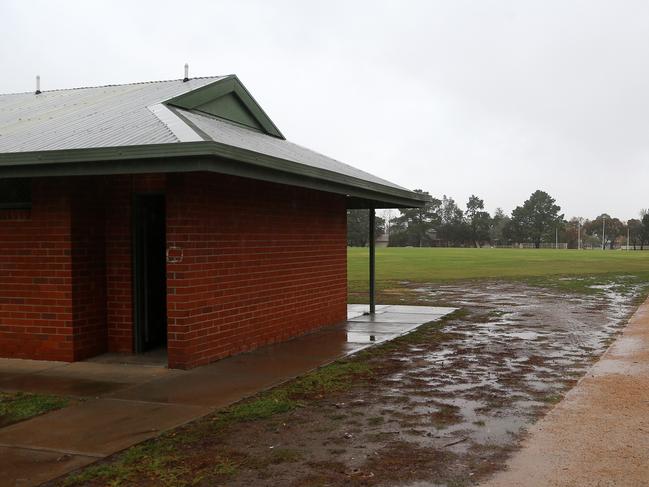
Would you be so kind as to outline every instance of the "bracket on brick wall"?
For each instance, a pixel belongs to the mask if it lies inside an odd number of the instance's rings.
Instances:
[[[183,251],[180,247],[173,245],[169,245],[166,250],[166,259],[167,263],[181,263],[183,259]]]

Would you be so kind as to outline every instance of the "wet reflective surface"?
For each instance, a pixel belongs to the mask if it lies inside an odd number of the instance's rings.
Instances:
[[[403,285],[392,302],[463,307],[439,325],[426,325],[394,344],[370,350],[362,356],[372,374],[345,390],[314,397],[296,409],[263,420],[237,423],[221,436],[190,430],[201,438],[186,459],[200,461],[227,453],[240,461],[236,474],[227,478],[227,486],[385,485],[469,485],[502,468],[526,429],[554,405],[580,379],[622,329],[633,308],[639,286],[598,283],[591,293],[574,294],[517,283],[492,281],[439,285]],[[349,322],[195,370],[131,384],[107,395],[105,401],[144,402],[159,405],[194,407],[224,405],[341,356],[398,335],[448,310],[417,308],[417,312],[395,306],[368,318],[360,306],[351,308]],[[623,350],[637,345],[632,338],[621,344]],[[283,461],[273,454],[282,451],[292,459]],[[416,316],[423,310],[428,316]]]
[[[493,281],[424,286],[402,283],[403,288],[392,298],[410,302],[463,306],[461,314],[453,315],[440,327],[420,328],[416,339],[404,341],[391,352],[369,357],[374,372],[369,382],[268,422],[237,426],[237,435],[222,439],[219,448],[228,448],[256,459],[266,457],[273,448],[296,449],[303,459],[289,465],[267,466],[260,469],[244,469],[227,483],[234,486],[371,485],[442,486],[469,485],[502,468],[530,425],[552,408],[607,348],[624,326],[635,305],[634,298],[640,287],[599,284],[585,293],[567,293],[519,283]],[[387,321],[378,316],[373,319],[358,315],[347,327],[353,340],[377,339]],[[396,317],[402,311],[395,307]]]
[[[593,286],[599,293],[592,295],[564,295],[532,288],[526,293],[510,284],[493,282],[471,287],[448,285],[417,288],[419,295],[465,305],[478,314],[478,320],[449,325],[445,330],[451,335],[439,349],[415,351],[408,359],[418,364],[390,378],[401,386],[386,398],[388,405],[396,399],[399,405],[386,407],[385,412],[394,411],[411,416],[414,429],[407,439],[424,445],[434,443],[430,438],[443,430],[445,436],[468,438],[450,449],[464,453],[476,444],[505,445],[520,434],[540,410],[557,401],[562,393],[576,380],[611,343],[611,338],[624,324],[633,307],[630,298],[633,288],[626,294],[616,292],[614,284]],[[440,411],[454,419],[441,429],[429,419]],[[427,391],[423,399],[418,397],[422,389]]]
[[[32,485],[59,475],[88,462],[88,458],[105,456],[156,435],[160,432],[201,416],[347,355],[394,338],[453,311],[449,308],[418,309],[410,307],[398,307],[398,313],[390,311],[390,306],[380,306],[375,316],[365,316],[366,306],[350,306],[350,321],[322,329],[286,342],[263,347],[251,352],[227,358],[213,364],[188,371],[169,370],[159,365],[165,354],[158,352],[153,356],[154,366],[150,363],[151,357],[143,357],[108,354],[86,362],[66,363],[13,360],[0,360],[0,390],[38,392],[84,398],[72,406],[0,429],[0,445],[10,450],[0,457],[0,470],[11,475],[9,482],[21,481],[23,485]],[[65,458],[66,462],[51,462],[50,457],[42,458],[42,450],[60,452],[55,457]],[[29,465],[30,472],[22,472],[19,465]]]

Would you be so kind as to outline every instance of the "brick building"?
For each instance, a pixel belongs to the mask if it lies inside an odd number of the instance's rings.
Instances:
[[[346,209],[422,206],[420,195],[287,141],[235,76],[226,76],[75,89],[0,95],[0,357],[77,361],[106,352],[141,352],[166,346],[169,367],[190,368],[265,344],[279,341],[346,319]]]

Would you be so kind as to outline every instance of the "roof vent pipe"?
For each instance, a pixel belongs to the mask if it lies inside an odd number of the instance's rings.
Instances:
[[[183,82],[185,82],[189,81],[188,73],[189,71],[189,67],[188,63],[185,63],[184,68],[184,75]]]
[[[36,89],[35,93],[36,95],[41,94],[40,85],[40,77],[38,74],[36,77]]]

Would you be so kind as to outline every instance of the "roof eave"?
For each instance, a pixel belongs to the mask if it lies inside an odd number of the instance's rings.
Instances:
[[[211,141],[166,144],[45,151],[0,154],[0,178],[88,175],[126,174],[162,172],[187,172],[204,171],[227,174],[304,187],[347,195],[350,207],[362,208],[421,207],[428,201],[424,195],[352,177],[326,170]]]

